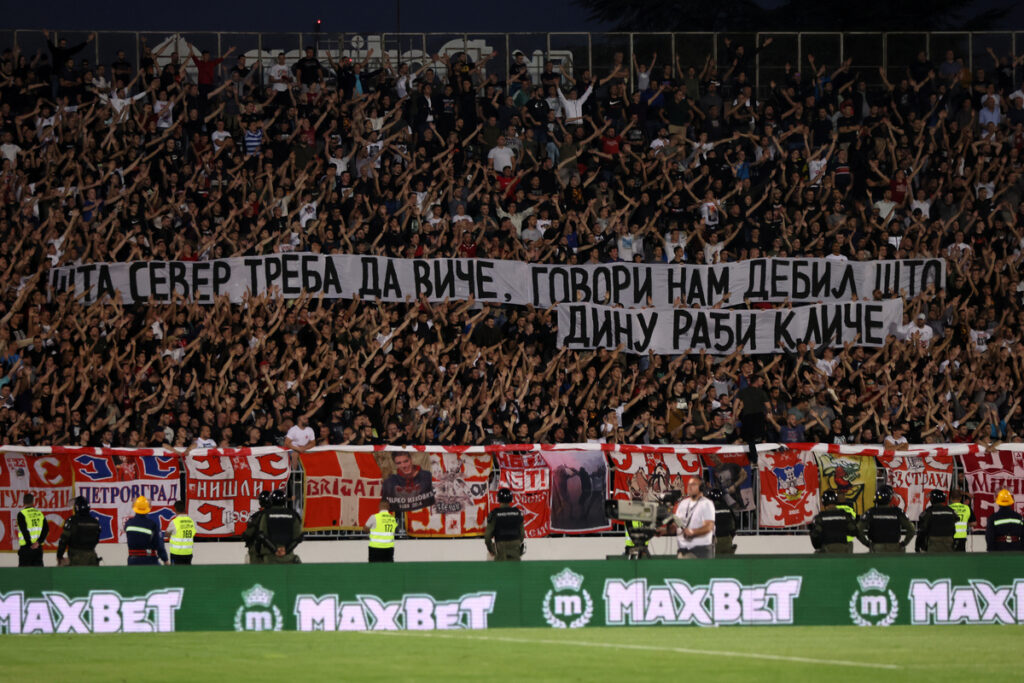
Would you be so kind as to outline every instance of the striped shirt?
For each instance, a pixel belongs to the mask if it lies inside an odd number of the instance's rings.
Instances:
[[[261,151],[264,135],[262,128],[254,130],[246,130],[244,134],[244,147],[247,155],[253,155],[257,154]]]

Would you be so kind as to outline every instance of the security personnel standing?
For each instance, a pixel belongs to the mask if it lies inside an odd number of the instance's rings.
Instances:
[[[930,493],[930,500],[931,504],[921,515],[918,522],[918,534],[915,548],[916,552],[952,552],[958,519],[957,513],[947,504],[944,492],[938,489],[933,489]]]
[[[185,501],[179,500],[174,503],[175,516],[169,524],[167,531],[171,564],[178,565],[192,565],[195,530],[195,522],[185,514],[186,506]]]
[[[258,536],[261,546],[261,562],[265,564],[301,564],[299,557],[292,552],[303,539],[301,517],[287,505],[287,495],[284,489],[276,489],[271,495],[271,506],[260,519],[258,530]]]
[[[955,526],[955,530],[953,542],[953,550],[956,552],[966,552],[966,543],[970,526],[976,519],[972,509],[968,502],[970,499],[966,491],[954,490],[950,497],[952,501],[949,506],[956,513],[958,520]]]
[[[49,524],[43,513],[34,507],[34,495],[26,492],[23,497],[24,508],[17,514],[17,522],[19,534],[18,567],[43,566],[43,546],[49,530]]]
[[[523,516],[520,510],[512,506],[513,494],[509,488],[503,488],[498,490],[497,497],[500,506],[494,509],[488,514],[484,540],[488,553],[497,561],[519,561],[524,553],[525,529]]]
[[[1011,493],[1006,489],[1001,489],[998,494],[996,500],[999,509],[988,518],[986,533],[987,550],[991,552],[998,551],[1024,551],[1024,518],[1013,509],[1015,501]]]
[[[716,487],[708,490],[707,497],[713,502],[715,511],[715,557],[735,554],[736,546],[734,539],[737,525],[735,516],[732,510],[724,501],[724,493],[721,488]]]
[[[395,532],[397,528],[397,521],[387,500],[381,499],[378,512],[367,520],[364,529],[369,535],[368,561],[372,563],[381,562],[394,562],[394,552]]]
[[[874,553],[903,553],[915,534],[915,527],[902,510],[892,505],[893,489],[888,485],[878,486],[875,497],[875,505],[862,516],[858,524],[857,538]],[[905,535],[901,541],[901,529]]]
[[[858,533],[852,515],[845,509],[841,509],[838,504],[838,494],[833,490],[825,490],[820,497],[824,509],[816,515],[812,521],[810,531],[810,539],[816,552],[835,554],[849,554],[853,552],[852,543],[847,540]]]
[[[136,514],[126,522],[125,531],[128,547],[128,558],[127,562],[129,566],[169,564],[159,523],[147,515],[151,512],[151,507],[147,499],[143,496],[139,496],[133,504],[133,510]]]
[[[630,533],[630,529],[639,529],[645,526],[643,522],[637,521],[628,521],[623,523],[625,531],[625,557],[637,559],[650,557],[649,546],[650,538],[640,540],[639,544],[634,540]]]
[[[94,549],[99,541],[101,529],[98,520],[90,514],[90,509],[87,499],[82,496],[77,496],[74,502],[74,512],[64,523],[57,550],[57,561],[59,566],[99,566],[99,559]],[[66,550],[68,554],[68,559],[63,558]]]
[[[842,485],[836,492],[837,498],[836,509],[847,512],[853,520],[855,527],[858,520],[858,516],[854,507],[850,505],[846,498],[846,491],[849,485]],[[856,533],[851,533],[846,540],[849,546],[849,552],[853,553],[853,543],[856,537]]]
[[[247,562],[250,564],[259,564],[262,560],[260,551],[261,545],[258,541],[258,537],[260,521],[263,516],[271,504],[271,491],[261,491],[258,498],[259,506],[259,510],[249,516],[246,528],[242,536],[247,552]]]

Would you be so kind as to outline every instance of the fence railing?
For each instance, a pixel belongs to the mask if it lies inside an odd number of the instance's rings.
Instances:
[[[1000,57],[1016,54],[1018,45],[1024,46],[1024,31],[944,32],[865,32],[675,33],[266,33],[170,31],[158,32],[103,31],[75,58],[110,67],[120,51],[137,68],[146,45],[161,53],[157,63],[166,63],[174,50],[186,61],[190,47],[219,55],[232,46],[252,64],[269,66],[282,51],[290,64],[301,57],[306,46],[314,46],[321,61],[330,55],[360,61],[369,56],[371,68],[379,67],[386,53],[393,66],[405,61],[415,69],[425,63],[444,76],[447,67],[433,57],[465,52],[474,62],[497,50],[498,56],[487,65],[487,71],[506,79],[514,51],[521,51],[530,72],[537,78],[548,60],[573,68],[577,74],[587,69],[604,77],[619,62],[629,67],[634,59],[646,65],[657,52],[656,73],[665,65],[700,68],[709,54],[726,71],[730,45],[743,44],[747,54],[770,38],[772,43],[756,54],[749,65],[757,92],[764,92],[772,80],[780,81],[787,66],[806,75],[809,70],[808,55],[814,55],[816,67],[825,66],[829,75],[847,58],[852,60],[852,70],[871,87],[881,87],[880,67],[891,81],[901,79],[922,50],[938,66],[949,49],[972,75],[978,67],[990,71],[996,67],[990,50]],[[0,30],[0,50],[15,44],[28,56],[47,52],[46,39],[39,30]],[[73,45],[86,40],[90,30],[55,32],[56,39],[65,38]],[[635,84],[636,72],[630,68],[630,83]],[[1015,84],[1022,72],[1015,67]]]

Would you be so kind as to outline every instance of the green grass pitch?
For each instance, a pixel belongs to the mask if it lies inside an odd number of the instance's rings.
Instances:
[[[395,681],[503,680],[622,681],[700,677],[708,681],[820,681],[837,682],[1021,680],[1020,654],[1024,639],[1022,626],[996,626],[857,628],[843,627],[678,628],[598,628],[569,631],[545,629],[502,629],[437,633],[192,633],[125,635],[0,636],[0,671],[5,681],[147,681],[276,681],[388,679]]]

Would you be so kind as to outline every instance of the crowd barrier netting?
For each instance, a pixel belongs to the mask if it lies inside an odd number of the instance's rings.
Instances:
[[[747,445],[698,446],[694,445],[530,444],[494,446],[320,446],[296,455],[277,447],[194,449],[182,455],[160,449],[84,448],[53,446],[0,446],[0,548],[17,549],[16,516],[26,492],[35,494],[36,505],[55,527],[46,544],[52,549],[75,496],[85,496],[102,527],[101,542],[124,542],[123,525],[137,496],[145,495],[166,527],[175,500],[186,499],[200,538],[237,537],[258,505],[258,493],[290,485],[306,531],[359,530],[384,497],[397,509],[408,537],[470,537],[483,535],[487,513],[496,505],[496,489],[507,486],[526,515],[527,537],[602,533],[613,528],[603,509],[606,498],[652,500],[671,490],[684,488],[687,477],[700,476],[726,491],[725,501],[735,512],[756,518],[757,530],[802,530],[819,510],[821,490],[842,489],[858,514],[871,507],[878,482],[892,484],[898,504],[915,521],[924,508],[931,489],[968,491],[979,530],[995,508],[995,494],[1004,487],[1016,495],[1024,494],[1024,443],[986,447],[976,444],[916,445],[895,452],[870,446],[804,443],[758,445],[757,468],[750,466]]]

